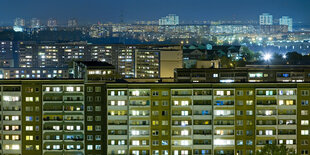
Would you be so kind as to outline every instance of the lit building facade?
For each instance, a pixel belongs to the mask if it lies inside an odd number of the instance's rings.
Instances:
[[[159,25],[165,26],[166,25],[179,25],[179,16],[178,16],[174,14],[169,14],[168,16],[164,17],[163,16],[160,20],[159,18]]]
[[[263,13],[263,14],[259,16],[259,24],[262,25],[273,25],[273,16],[271,14],[267,13]]]
[[[69,27],[77,27],[78,25],[78,23],[76,19],[69,19],[67,25]]]
[[[56,27],[57,25],[57,20],[53,18],[50,18],[47,22],[47,26],[50,27]]]
[[[109,83],[97,82],[89,83],[82,80],[4,80],[0,81],[1,95],[1,110],[3,127],[0,131],[2,135],[1,148],[1,154],[42,154],[46,155],[97,154],[109,155],[132,154],[136,155],[147,154],[172,155],[243,154],[253,154],[266,144],[284,144],[289,148],[293,148],[300,154],[308,154],[310,137],[309,132],[309,83],[169,83]]]
[[[36,18],[32,18],[30,22],[30,28],[40,28],[41,24],[40,26],[40,20]]]
[[[120,45],[116,44],[108,45],[95,45],[83,43],[74,43],[52,44],[25,44],[20,44],[19,63],[19,67],[26,68],[32,67],[39,68],[53,68],[58,67],[63,68],[67,68],[71,62],[75,60],[86,61],[100,61],[109,63],[116,67],[117,72],[125,78],[144,78],[173,77],[174,68],[178,68],[182,67],[182,49],[180,45]]]
[[[14,26],[20,27],[24,27],[25,25],[25,19],[21,18],[16,18],[14,21]]]
[[[293,31],[293,19],[287,16],[282,16],[279,20],[279,25],[287,25],[288,27],[288,31],[291,32]]]
[[[230,68],[179,68],[175,70],[175,82],[204,82],[227,83],[234,83],[232,82],[245,83],[274,82],[284,82],[290,83],[288,82],[297,83],[306,82],[310,82],[310,66],[304,65],[297,66],[291,65],[284,66],[270,65],[271,66],[263,65],[250,65],[246,67]]]
[[[296,149],[299,154],[307,154],[309,151],[309,117],[308,113],[309,107],[307,98],[308,94],[308,84],[278,83],[246,83],[222,84],[218,83],[210,84],[190,84],[183,83],[155,84],[138,83],[134,84],[107,84],[108,124],[108,145],[107,154],[132,154],[136,155],[145,154],[178,155],[192,155],[223,154],[227,155],[238,154],[255,154],[255,152],[267,144],[275,144],[279,145],[283,144],[290,148]]]

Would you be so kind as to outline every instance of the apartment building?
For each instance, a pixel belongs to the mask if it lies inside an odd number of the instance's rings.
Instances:
[[[113,44],[109,45],[97,44],[99,45],[88,44],[84,42],[79,42],[75,43],[43,43],[39,44],[33,43],[24,43],[20,45],[19,63],[19,67],[24,68],[68,68],[73,61],[100,61],[109,63],[116,67],[116,71],[126,78],[157,78],[161,77],[166,78],[172,78],[174,75],[174,68],[182,68],[182,49],[180,45],[133,45]]]
[[[297,153],[305,155],[309,154],[309,115],[310,83],[304,83],[218,83],[105,83],[101,81],[94,81],[88,82],[73,79],[59,80],[0,80],[1,112],[1,131],[0,152],[4,155],[36,154],[53,155],[97,155],[101,154],[116,155],[126,154],[135,155],[203,155],[214,154],[218,155],[247,154],[253,154],[266,144],[284,144],[289,148],[295,149]]]
[[[0,68],[0,79],[42,79],[61,78],[69,78],[69,70],[66,68],[24,68],[15,68],[11,67],[13,68]]]
[[[86,137],[89,137],[85,131],[89,131],[93,128],[89,127],[92,122],[85,124],[86,114],[85,116],[86,107],[90,109],[85,102],[85,85],[83,80],[74,80],[69,80],[6,80],[0,81],[1,89],[1,147],[1,154],[6,155],[34,154],[55,155],[74,155],[92,154],[92,150],[96,150],[97,154],[104,146],[98,144],[93,148],[85,142]],[[101,109],[102,104],[100,104],[95,109]],[[105,127],[96,127],[96,130],[101,128]],[[85,150],[89,150],[86,154]],[[101,116],[101,114],[96,113]]]
[[[255,151],[267,144],[284,144],[289,148],[293,148],[300,154],[309,154],[309,117],[308,113],[309,109],[308,101],[309,97],[309,84],[303,83],[232,83],[201,83],[197,84],[193,83],[130,83],[126,84],[122,83],[107,83],[108,125],[108,145],[107,154],[127,154],[142,155],[146,154],[167,155],[176,155],[239,154],[255,154]]]
[[[274,82],[287,83],[291,82],[295,83],[302,82],[310,82],[310,65],[282,65],[284,66],[276,65],[249,65],[245,67],[229,68],[179,68],[175,69],[175,77],[174,75],[175,82],[199,82],[228,83],[245,83]]]

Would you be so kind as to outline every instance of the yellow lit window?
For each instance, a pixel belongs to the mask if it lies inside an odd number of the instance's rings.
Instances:
[[[26,136],[26,140],[28,141],[29,140],[33,140],[33,136]]]
[[[159,121],[152,121],[152,125],[159,125]]]
[[[92,131],[93,130],[93,126],[87,126],[87,131]]]

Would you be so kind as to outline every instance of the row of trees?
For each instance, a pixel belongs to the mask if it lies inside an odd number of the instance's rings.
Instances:
[[[288,148],[283,144],[279,146],[275,144],[268,144],[264,146],[261,150],[256,152],[256,155],[296,155],[296,151],[293,149],[292,148]]]
[[[255,64],[262,65],[267,63],[264,59],[264,54],[266,53],[258,52],[254,52],[250,50],[246,47],[243,47],[242,53],[243,55],[243,59],[237,61],[233,61],[232,59],[225,56],[223,56],[219,57],[223,66],[228,68],[241,67],[245,66],[247,64]],[[271,53],[271,57],[269,61],[268,62],[269,65],[310,65],[310,55],[303,55],[299,53],[294,51],[295,52],[289,52],[284,55],[276,53]]]

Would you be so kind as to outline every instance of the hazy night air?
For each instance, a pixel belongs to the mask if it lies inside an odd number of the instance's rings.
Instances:
[[[119,22],[122,13],[125,22],[131,22],[137,20],[155,20],[167,14],[171,13],[178,14],[181,18],[182,21],[204,20],[228,20],[232,19],[239,20],[257,20],[258,15],[263,12],[268,12],[276,16],[289,15],[297,21],[307,23],[310,19],[309,15],[310,13],[310,1],[306,0],[274,0],[271,2],[268,0],[253,0],[249,1],[245,0],[218,0],[214,1],[208,0],[140,0],[119,0],[115,1],[105,0],[59,0],[47,1],[35,0],[19,1],[15,0],[13,1],[5,0],[1,2],[0,9],[0,18],[3,23],[11,23],[14,18],[21,17],[28,19],[35,17],[46,20],[52,17],[64,22],[69,18],[73,17],[78,19],[82,23],[91,23],[99,21],[104,22]]]

